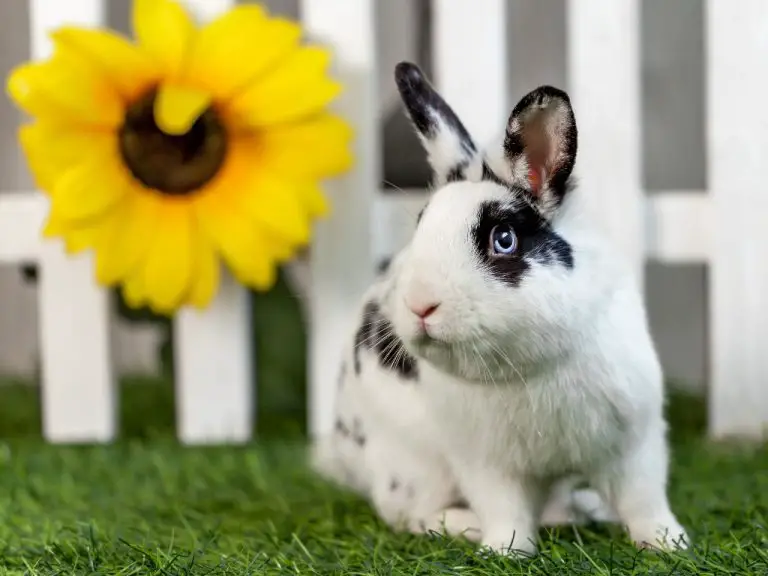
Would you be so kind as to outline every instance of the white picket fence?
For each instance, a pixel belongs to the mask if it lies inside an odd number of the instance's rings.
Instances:
[[[671,191],[646,198],[641,183],[639,23],[640,0],[568,0],[568,87],[577,111],[580,135],[578,169],[581,186],[595,201],[597,218],[634,263],[640,280],[646,258],[675,263],[702,262],[709,265],[709,428],[712,436],[761,435],[768,420],[768,314],[768,227],[761,225],[768,209],[763,167],[768,158],[768,107],[761,104],[768,85],[768,3],[763,0],[740,0],[737,11],[729,0],[706,0],[708,192],[704,194]],[[302,21],[311,36],[331,45],[336,51],[335,72],[347,88],[337,107],[356,126],[355,170],[327,187],[334,209],[332,216],[317,225],[310,260],[310,429],[314,435],[330,430],[338,359],[349,328],[350,312],[373,277],[374,259],[402,245],[427,191],[393,195],[378,194],[381,179],[377,105],[376,0],[301,0]],[[0,264],[36,260],[40,270],[39,291],[44,435],[51,442],[106,442],[116,437],[116,389],[108,336],[111,316],[107,293],[93,285],[90,258],[67,259],[58,242],[42,242],[38,234],[47,209],[43,195],[29,191],[0,195]],[[254,410],[246,292],[227,277],[213,306],[203,313],[182,311],[174,321],[178,437],[185,443],[246,442],[251,436]],[[480,141],[492,137],[508,114],[506,0],[433,0],[435,82]],[[44,58],[50,50],[45,31],[65,23],[104,24],[105,0],[30,0],[33,57]],[[185,0],[205,19],[229,7],[234,0]]]

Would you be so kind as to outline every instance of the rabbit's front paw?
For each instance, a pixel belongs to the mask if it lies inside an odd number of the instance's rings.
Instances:
[[[486,551],[496,554],[515,557],[523,559],[534,557],[537,553],[536,535],[533,532],[516,530],[512,526],[505,529],[493,529],[488,531],[487,535],[483,537],[481,544],[481,548]]]
[[[653,548],[667,551],[680,550],[684,550],[688,548],[690,544],[688,536],[684,529],[673,517],[658,519],[651,519],[640,521],[636,521],[629,523],[629,529],[631,538],[637,546],[645,548]]]
[[[472,542],[479,542],[481,538],[480,522],[476,514],[468,508],[451,507],[430,515],[425,519],[421,519],[414,521],[410,531],[417,534],[434,532],[456,537],[462,537]]]

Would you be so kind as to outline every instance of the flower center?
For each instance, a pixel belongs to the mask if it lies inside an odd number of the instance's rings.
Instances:
[[[180,135],[169,135],[160,130],[154,119],[154,105],[157,92],[152,90],[128,107],[124,122],[119,132],[120,151],[126,165],[135,178],[147,187],[168,195],[179,196],[193,193],[201,188],[217,174],[225,159],[227,148],[226,132],[213,109],[209,107],[194,123],[189,131]]]

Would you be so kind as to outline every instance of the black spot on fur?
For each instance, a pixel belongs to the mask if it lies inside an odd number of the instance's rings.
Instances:
[[[354,417],[351,426],[346,425],[341,418],[337,418],[335,422],[335,430],[342,438],[351,439],[354,443],[360,447],[364,447],[367,441],[367,439],[364,433],[362,423],[358,417]]]
[[[400,481],[396,478],[391,478],[389,486],[389,491],[394,492],[398,490],[400,486]]]
[[[467,166],[467,163],[460,163],[455,166],[448,171],[445,178],[446,182],[448,183],[461,181],[465,179],[465,174],[464,172]]]
[[[426,210],[427,206],[426,204],[419,212],[416,219],[417,225],[419,224]]]
[[[385,257],[380,260],[377,267],[377,271],[379,275],[385,274],[388,270],[391,263],[391,257]]]
[[[454,112],[441,96],[437,93],[417,65],[407,62],[400,62],[395,69],[395,79],[401,97],[409,116],[417,130],[427,138],[432,139],[436,137],[441,123],[449,130],[457,135],[466,154],[471,156],[476,152],[476,148],[467,130]]]
[[[486,161],[483,161],[482,166],[482,180],[487,181],[493,182],[501,186],[505,187],[509,187],[509,184],[503,181],[489,166]]]
[[[355,417],[353,420],[351,432],[351,436],[354,442],[361,448],[365,446],[367,439],[364,433],[362,423],[359,418]]]
[[[343,388],[347,373],[347,364],[346,359],[341,363],[337,381],[337,385],[339,389]]]
[[[340,418],[337,418],[335,422],[335,431],[343,437],[347,437],[351,434],[349,429]]]
[[[503,147],[505,155],[508,159],[513,159],[523,154],[524,152],[524,145],[522,137],[519,132],[507,132],[504,140]]]
[[[533,262],[547,266],[558,265],[571,270],[574,265],[573,253],[570,244],[552,230],[550,224],[529,205],[518,207],[494,201],[482,204],[471,232],[477,255],[482,263],[491,274],[500,280],[514,286],[519,286]],[[518,246],[514,254],[504,256],[491,254],[490,234],[495,225],[506,223],[511,225],[517,237]]]
[[[360,349],[364,348],[377,354],[379,363],[382,367],[397,372],[404,380],[418,380],[418,368],[416,359],[407,353],[402,343],[396,335],[390,322],[381,312],[378,303],[371,301],[364,306],[361,323],[355,335],[354,352],[354,366],[356,374],[360,374],[362,368],[360,358]]]

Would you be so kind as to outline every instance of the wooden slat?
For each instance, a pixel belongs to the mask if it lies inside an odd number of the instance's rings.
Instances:
[[[41,242],[40,234],[48,208],[47,198],[41,193],[25,191],[23,192],[0,192],[0,264],[16,264],[22,261],[33,261],[39,257]]]
[[[93,279],[93,261],[88,255],[72,258],[66,255],[59,241],[41,243],[38,254],[40,275],[39,288],[40,335],[41,339],[43,432],[46,439],[52,442],[105,442],[114,439],[117,428],[116,391],[110,357],[109,329],[110,311],[108,293],[96,285]],[[100,0],[69,0],[65,3],[48,0],[31,0],[30,5],[30,18],[33,58],[39,59],[49,56],[51,48],[46,32],[63,24],[101,25],[104,19],[104,3]]]
[[[712,201],[707,193],[699,191],[664,191],[643,199],[646,207],[645,242],[645,258],[669,264],[686,263],[703,263],[708,262],[712,247],[712,227],[716,224],[712,210]]]
[[[569,92],[571,96],[579,129],[579,147],[576,168],[580,189],[589,195],[594,213],[599,223],[631,261],[639,285],[643,286],[643,196],[641,174],[641,135],[639,30],[640,16],[638,0],[567,0],[568,62]]]
[[[484,146],[503,133],[509,113],[506,26],[506,0],[483,0],[481,8],[476,2],[459,2],[455,0],[433,0],[433,57],[435,73],[434,83],[438,89],[466,126],[479,146]]]
[[[184,444],[217,444],[246,442],[251,439],[254,425],[254,361],[251,343],[251,322],[249,296],[246,290],[235,282],[229,273],[222,271],[221,286],[211,306],[203,311],[184,309],[179,312],[174,320],[175,350],[177,435]],[[185,3],[202,23],[236,4],[233,0],[185,0]]]
[[[706,44],[708,48],[707,77],[707,138],[712,211],[718,219],[711,226],[712,267],[709,276],[710,348],[710,408],[709,431],[715,437],[742,435],[758,438],[768,430],[768,283],[768,228],[765,223],[768,206],[764,167],[768,158],[768,108],[761,102],[768,89],[768,75],[765,71],[768,60],[768,3],[763,0],[741,0],[737,6],[730,0],[707,0],[706,5]]]
[[[344,85],[344,92],[335,107],[355,128],[355,165],[352,171],[326,187],[331,202],[332,214],[316,226],[311,255],[311,278],[309,406],[311,435],[316,436],[332,431],[335,384],[343,348],[350,342],[352,314],[373,278],[374,266],[371,256],[371,212],[373,199],[380,182],[380,156],[378,118],[375,0],[303,0],[301,4],[302,19],[309,37],[331,47],[335,54],[333,72]]]

